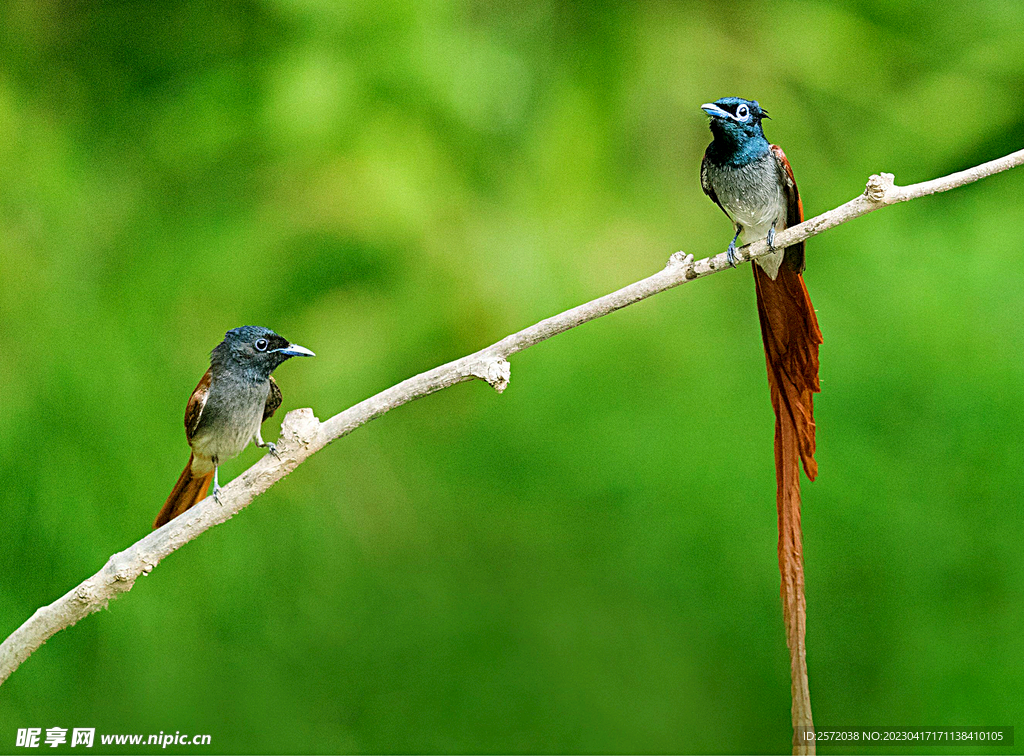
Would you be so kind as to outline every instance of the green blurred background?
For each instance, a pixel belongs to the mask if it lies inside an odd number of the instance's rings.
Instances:
[[[0,575],[0,637],[102,566],[107,557],[144,535],[189,455],[181,422],[186,400],[227,328],[263,324],[319,353],[278,370],[287,410],[309,406],[323,419],[401,380],[658,270],[677,249],[703,256],[725,250],[731,226],[699,189],[698,166],[709,135],[700,104],[730,94],[758,99],[773,114],[766,131],[791,158],[810,215],[857,196],[871,172],[892,171],[900,184],[933,178],[1022,148],[1024,126],[1024,9],[1016,2],[597,3],[278,0],[222,3],[4,3],[0,72],[0,395]],[[778,591],[771,415],[750,271],[744,266],[631,307],[515,356],[510,388],[500,397],[482,383],[461,385],[391,413],[323,451],[230,522],[171,556],[128,595],[45,644],[0,688],[0,751],[13,752],[16,727],[95,727],[98,733],[211,733],[213,746],[178,753],[788,752],[789,674]],[[969,187],[882,211],[811,240],[806,278],[825,336],[818,412],[820,480],[804,487],[810,684],[818,725],[1024,725],[1024,525],[1021,518],[1024,403],[1023,169]],[[228,480],[260,457],[252,448],[221,470]]]

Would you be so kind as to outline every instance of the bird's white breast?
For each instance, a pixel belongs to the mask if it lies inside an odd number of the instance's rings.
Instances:
[[[763,157],[743,167],[720,166],[708,166],[708,179],[715,192],[716,198],[734,224],[741,228],[738,246],[765,239],[773,224],[777,233],[786,227],[787,206],[782,187],[778,179],[778,168],[773,154],[768,153]],[[755,260],[771,277],[775,279],[785,251],[780,250]]]

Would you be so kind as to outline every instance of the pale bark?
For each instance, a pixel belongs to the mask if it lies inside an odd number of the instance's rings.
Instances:
[[[415,399],[474,378],[482,379],[500,392],[507,386],[510,374],[509,357],[546,339],[683,283],[729,268],[725,253],[695,261],[691,255],[673,254],[664,269],[624,288],[548,318],[472,354],[410,378],[320,423],[309,409],[296,410],[287,414],[277,446],[278,457],[269,454],[222,488],[216,500],[209,498],[111,558],[100,571],[35,613],[0,645],[0,684],[52,635],[107,605],[109,601],[130,590],[139,576],[147,574],[165,557],[216,524],[226,521],[315,452],[386,412]],[[894,186],[892,174],[872,175],[863,194],[839,207],[777,234],[775,248],[786,247],[884,206],[948,190],[1024,163],[1024,149],[1004,157],[940,179],[904,187]],[[737,260],[746,261],[770,251],[763,240],[738,249]]]

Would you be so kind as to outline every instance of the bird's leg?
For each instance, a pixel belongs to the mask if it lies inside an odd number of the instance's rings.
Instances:
[[[219,467],[215,466],[213,485],[212,491],[211,495],[219,506],[221,505],[218,494],[219,494],[220,487],[218,481],[218,473]]]
[[[743,228],[738,225],[736,227],[736,232],[727,249],[727,261],[731,267],[736,267],[736,242]]]
[[[255,442],[258,447],[263,448],[267,448],[270,453],[280,460],[280,457],[277,452],[275,444],[271,442],[264,442],[262,438],[260,429],[257,429],[255,436]]]
[[[775,230],[776,223],[774,221],[767,234],[766,241],[768,246],[771,251],[775,251],[774,241],[776,233]]]

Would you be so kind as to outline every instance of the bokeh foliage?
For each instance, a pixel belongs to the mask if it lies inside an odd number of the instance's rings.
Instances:
[[[0,395],[0,575],[0,636],[99,568],[107,557],[144,535],[187,457],[181,422],[185,401],[225,329],[247,323],[268,325],[320,355],[279,370],[286,410],[311,405],[322,419],[404,378],[655,271],[678,248],[703,256],[725,249],[730,224],[699,190],[698,165],[709,136],[699,104],[732,93],[758,99],[772,114],[767,136],[785,147],[812,215],[857,195],[871,171],[890,170],[901,184],[935,177],[1021,148],[1024,128],[1024,12],[1018,2],[609,3],[279,0],[169,3],[4,3],[0,67]],[[632,307],[516,356],[510,389],[500,398],[484,385],[464,384],[385,416],[315,457],[233,521],[172,556],[123,599],[49,641],[0,690],[0,752],[13,751],[16,727],[91,726],[103,733],[210,732],[215,752],[785,752],[789,746],[789,677],[778,592],[771,416],[749,270],[741,268]],[[805,487],[809,667],[815,719],[821,725],[1024,725],[1024,524],[1024,359],[1023,172],[1018,170],[954,192],[882,211],[811,240],[806,276],[825,336],[818,412],[820,480]],[[253,448],[222,469],[227,480],[258,458]]]

